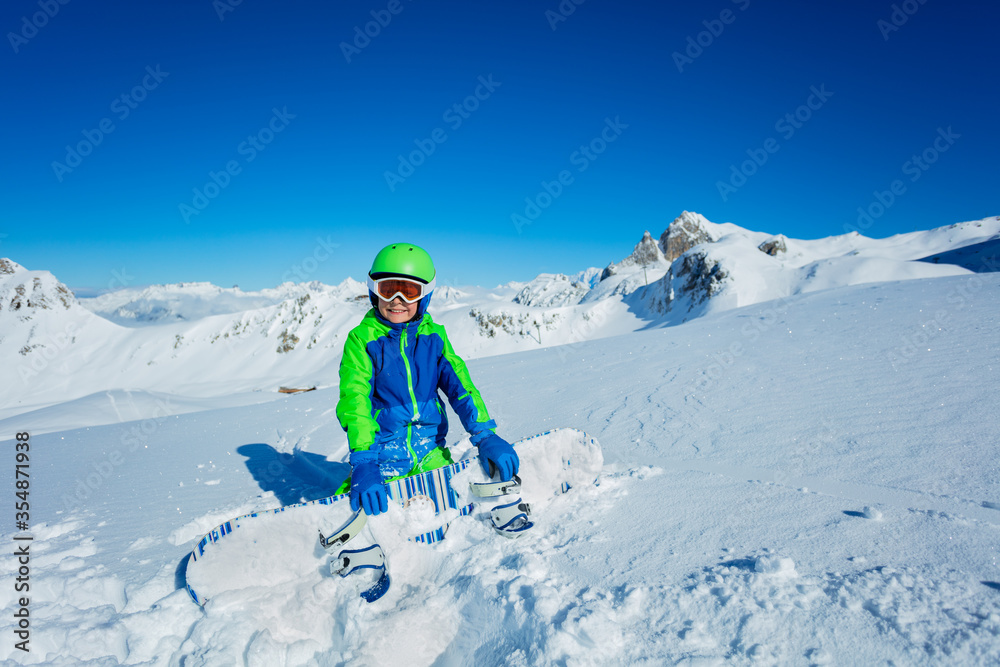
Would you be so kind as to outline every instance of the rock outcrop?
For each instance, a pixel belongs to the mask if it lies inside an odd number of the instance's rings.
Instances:
[[[716,240],[707,229],[707,220],[700,214],[684,211],[668,227],[660,237],[659,243],[662,254],[667,262],[671,263],[686,252],[698,244],[714,242]]]
[[[664,256],[659,246],[652,236],[649,231],[645,231],[643,236],[630,255],[617,264],[613,262],[606,267],[602,273],[601,281],[619,272],[620,268],[631,267],[645,267],[652,266],[665,261]]]
[[[721,294],[732,279],[728,270],[718,259],[711,257],[707,250],[696,250],[687,252],[671,265],[670,269],[664,277],[649,287],[644,299],[652,311],[662,315],[674,314],[680,322],[694,315],[712,298]]]
[[[70,290],[47,271],[29,271],[9,259],[0,258],[0,311],[14,312],[25,317],[38,310],[69,310],[77,304],[75,297]]]
[[[758,245],[759,250],[771,256],[776,256],[787,252],[787,238],[783,235],[779,234]]]

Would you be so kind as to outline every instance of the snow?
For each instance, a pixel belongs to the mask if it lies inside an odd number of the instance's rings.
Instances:
[[[336,386],[256,404],[217,404],[225,388],[175,395],[204,404],[199,411],[46,432],[61,412],[99,408],[100,396],[67,405],[72,393],[53,394],[49,411],[10,415],[3,430],[31,430],[31,653],[17,651],[11,638],[17,599],[12,584],[3,588],[0,658],[17,664],[276,665],[386,664],[393,661],[416,665],[795,664],[996,664],[1000,657],[1000,482],[995,398],[1000,382],[1000,273],[964,273],[784,293],[774,300],[706,313],[679,326],[648,318],[631,332],[611,331],[624,300],[603,300],[589,307],[608,309],[606,337],[581,336],[568,344],[470,360],[469,368],[504,436],[512,440],[560,426],[580,427],[601,442],[605,463],[597,482],[556,497],[533,517],[541,526],[518,540],[503,539],[473,518],[455,521],[445,541],[432,547],[400,541],[387,549],[394,585],[383,600],[366,605],[344,581],[313,572],[282,587],[265,577],[200,609],[183,590],[185,556],[204,532],[231,516],[322,496],[346,473],[347,443],[334,414]],[[272,564],[286,558],[287,544],[263,544]],[[18,565],[11,555],[0,559],[0,570],[12,583]],[[936,252],[926,238],[904,255]],[[13,466],[7,465],[3,486],[13,488]],[[795,271],[821,260],[802,256]],[[136,393],[135,404],[163,397]],[[897,237],[893,251],[917,242]],[[112,393],[120,411],[126,396]]]

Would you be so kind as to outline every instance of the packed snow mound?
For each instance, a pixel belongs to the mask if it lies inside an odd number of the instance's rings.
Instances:
[[[226,518],[224,523],[212,527],[198,542],[184,572],[186,586],[198,603],[210,610],[218,606],[221,596],[227,596],[226,606],[237,605],[241,596],[252,602],[266,586],[272,593],[288,594],[293,587],[305,595],[325,579],[323,552],[316,549],[317,529],[329,536],[353,517],[348,497],[308,499],[282,505],[279,513],[260,506],[256,512]],[[593,485],[602,471],[603,459],[599,443],[582,431],[570,428],[560,428],[513,443],[519,455],[522,486],[516,497],[476,498],[468,485],[490,481],[476,460],[476,451],[466,437],[452,448],[452,457],[457,461],[473,459],[461,470],[454,470],[447,485],[427,482],[439,490],[434,502],[422,492],[425,480],[390,488],[389,514],[373,521],[345,547],[353,550],[365,548],[375,543],[397,558],[411,549],[410,539],[442,528],[476,520],[457,509],[475,503],[475,515],[498,505],[513,502],[518,495],[536,513],[545,513],[549,505],[565,492],[574,493]],[[330,609],[354,605],[357,599],[353,575],[330,599]],[[402,588],[404,597],[423,582],[406,580],[395,574],[392,562],[387,566],[396,583],[390,583],[389,600]],[[348,471],[330,480],[332,488],[340,485]],[[454,498],[455,509],[447,507],[444,497]],[[331,555],[339,554],[340,546]]]

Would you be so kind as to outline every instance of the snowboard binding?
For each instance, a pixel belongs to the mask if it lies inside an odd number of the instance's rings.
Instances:
[[[534,526],[529,517],[531,512],[529,503],[525,503],[519,497],[512,502],[498,505],[490,510],[490,519],[495,530],[500,534],[509,538],[516,538]],[[479,498],[487,498],[504,496],[516,494],[520,492],[522,484],[521,478],[515,474],[510,481],[475,483],[470,483],[470,489],[473,495]]]
[[[360,597],[370,603],[380,599],[389,589],[391,582],[387,569],[385,554],[379,544],[376,543],[364,548],[355,550],[342,549],[329,563],[330,575],[338,575],[343,578],[361,570],[375,570],[380,573],[374,585],[361,592]],[[344,545],[360,533],[367,523],[367,515],[362,511],[358,511],[340,528],[327,537],[320,530],[319,541],[324,549],[329,552]]]
[[[491,521],[495,530],[504,537],[513,538],[519,537],[535,525],[528,519],[531,511],[529,503],[524,503],[520,497],[513,502],[496,506],[490,512]]]

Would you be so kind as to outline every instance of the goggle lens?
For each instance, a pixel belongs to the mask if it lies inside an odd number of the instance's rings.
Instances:
[[[377,281],[377,292],[380,297],[387,301],[392,300],[397,293],[401,295],[404,300],[411,302],[418,300],[421,296],[423,289],[421,284],[411,281],[403,279],[395,279],[391,278]]]

